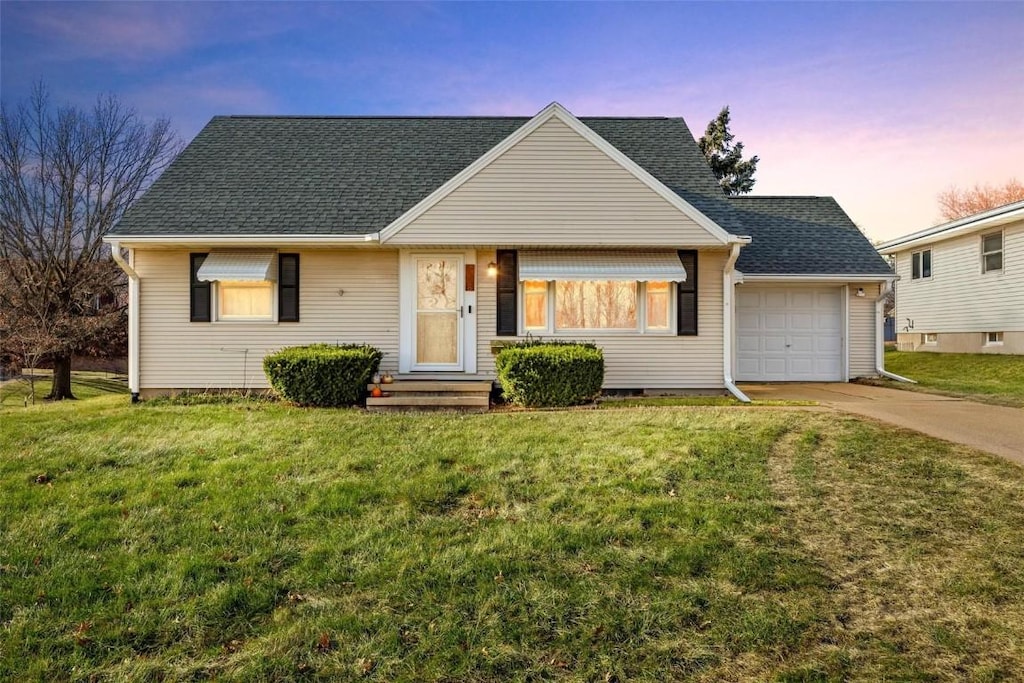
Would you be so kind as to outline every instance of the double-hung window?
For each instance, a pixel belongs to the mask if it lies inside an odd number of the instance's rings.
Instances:
[[[987,234],[982,236],[982,273],[997,271],[1003,270],[1003,232],[999,232]]]
[[[912,279],[930,278],[932,274],[932,251],[930,249],[922,251],[913,252],[911,256],[912,262]]]

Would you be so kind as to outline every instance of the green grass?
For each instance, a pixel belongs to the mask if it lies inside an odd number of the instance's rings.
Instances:
[[[1024,356],[1016,355],[933,353],[929,352],[903,352],[888,350],[885,355],[885,370],[918,381],[916,385],[888,380],[877,380],[870,383],[910,390],[915,390],[967,398],[998,405],[1024,407]]]
[[[120,395],[0,414],[0,680],[112,680],[649,681],[1010,680],[1024,670],[1024,471],[1014,465],[936,440],[829,413],[719,407],[647,407],[584,411],[382,415],[353,410],[302,410],[263,400],[193,406],[169,403],[132,406]]]
[[[76,398],[84,399],[111,394],[128,394],[127,384],[122,376],[99,372],[82,372],[72,371],[72,391]],[[30,383],[25,379],[12,379],[0,383],[0,410],[7,408],[22,408],[32,405],[30,394]],[[48,371],[37,371],[37,378],[34,384],[36,405],[44,402],[44,398],[50,391],[52,374]]]

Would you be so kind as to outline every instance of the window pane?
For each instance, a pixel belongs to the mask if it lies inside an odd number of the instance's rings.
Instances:
[[[987,254],[984,258],[984,268],[985,272],[1000,270],[1002,267],[1002,252],[998,252],[991,254]]]
[[[983,252],[988,253],[1002,250],[1002,233],[997,233],[995,234],[987,235],[983,237]]]
[[[669,330],[670,290],[670,282],[647,282],[646,287],[646,327],[650,330]]]
[[[546,330],[548,326],[547,321],[548,299],[548,283],[544,281],[525,281],[524,286],[524,327],[528,330]]]
[[[557,282],[555,287],[556,291],[556,329],[637,329],[637,282],[601,281],[581,281],[579,282]]]
[[[272,319],[273,285],[269,282],[231,282],[223,281],[218,284],[219,295],[219,317],[224,319],[239,318],[255,318]]]
[[[931,250],[927,250],[922,253],[922,262],[921,275],[923,278],[927,278],[931,277]]]
[[[921,277],[921,256],[920,252],[915,252],[917,253],[912,253],[912,279],[917,279]]]

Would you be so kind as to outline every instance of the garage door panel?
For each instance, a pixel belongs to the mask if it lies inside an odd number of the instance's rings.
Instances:
[[[815,346],[814,351],[826,354],[841,354],[842,350],[842,346],[841,339],[836,336],[815,336]]]
[[[761,338],[758,336],[739,336],[737,342],[737,351],[741,353],[745,352],[758,353],[761,351]]]
[[[750,330],[755,332],[761,330],[761,315],[760,311],[743,311],[738,313],[737,318],[737,326],[740,331]]]
[[[806,291],[795,291],[790,294],[788,302],[789,307],[794,308],[814,308],[815,304],[815,292]]]
[[[816,299],[816,304],[818,308],[833,309],[838,309],[841,302],[840,292],[837,290],[832,292],[818,292]]]
[[[759,291],[753,290],[740,290],[737,294],[737,298],[736,299],[738,308],[751,308],[759,311],[761,307],[761,295]]]
[[[815,315],[810,312],[799,312],[797,313],[791,313],[788,317],[788,327],[792,330],[813,330],[815,327]]]
[[[842,289],[838,287],[807,288],[739,287],[736,298],[743,310],[737,312],[736,374],[738,379],[744,381],[840,381],[843,376],[843,356]]]
[[[789,351],[792,353],[812,353],[816,351],[817,341],[817,337],[813,335],[793,335],[789,337]]]
[[[787,316],[785,313],[765,312],[762,314],[764,323],[763,325],[763,329],[768,331],[781,330],[787,330],[789,326]]]

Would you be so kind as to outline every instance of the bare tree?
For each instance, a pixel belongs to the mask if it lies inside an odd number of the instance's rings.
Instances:
[[[4,352],[43,347],[54,368],[50,399],[74,398],[71,389],[71,357],[124,324],[123,277],[110,260],[101,238],[174,158],[181,147],[166,118],[148,124],[111,94],[99,98],[90,111],[71,106],[52,107],[46,88],[39,84],[28,99],[16,106],[0,105],[0,280],[0,326],[3,330]]]
[[[952,186],[938,195],[942,220],[950,221],[965,217],[1024,199],[1024,185],[1014,178],[1001,185],[976,185],[969,189],[963,189]]]

